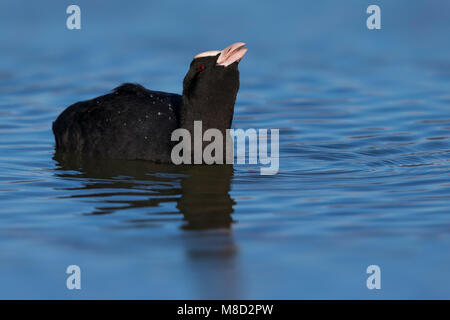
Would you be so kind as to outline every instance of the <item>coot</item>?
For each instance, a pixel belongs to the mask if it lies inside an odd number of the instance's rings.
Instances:
[[[195,56],[184,79],[182,95],[149,90],[138,84],[125,83],[114,89],[111,93],[86,101],[75,103],[62,112],[52,124],[56,142],[56,151],[67,152],[94,157],[122,159],[138,159],[164,163],[171,163],[171,151],[174,144],[171,140],[171,133],[178,128],[184,128],[193,133],[194,121],[202,121],[203,131],[212,128],[219,129],[225,136],[225,131],[231,127],[236,96],[239,88],[239,77],[238,64],[246,52],[245,43],[237,42],[220,51],[206,51]]]

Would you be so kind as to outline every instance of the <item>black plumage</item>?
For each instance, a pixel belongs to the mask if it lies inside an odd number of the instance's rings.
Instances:
[[[196,57],[192,62],[183,82],[183,95],[149,90],[138,84],[126,83],[114,89],[111,93],[86,101],[75,103],[62,112],[53,124],[57,151],[74,153],[94,157],[122,159],[139,159],[165,163],[171,163],[170,155],[175,142],[171,142],[171,133],[178,128],[185,128],[192,132],[194,121],[201,120],[203,124],[203,129],[216,128],[223,132],[231,126],[235,101],[239,86],[239,78],[238,63],[246,51],[241,42],[223,50]]]
[[[56,150],[64,152],[72,152],[93,157],[102,157],[120,159],[143,159],[158,162],[168,162],[170,158],[171,143],[170,138],[172,131],[179,127],[179,114],[182,97],[178,95],[148,90],[141,86],[127,83],[116,88],[112,93],[90,100],[73,104],[64,111],[53,124],[53,130],[56,142]]]

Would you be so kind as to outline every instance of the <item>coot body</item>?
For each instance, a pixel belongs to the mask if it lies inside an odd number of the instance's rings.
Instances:
[[[139,159],[165,163],[171,163],[171,151],[174,144],[171,140],[172,132],[178,128],[184,128],[192,132],[194,121],[202,121],[203,129],[216,128],[223,132],[231,126],[234,110],[234,105],[239,86],[239,77],[238,64],[247,50],[244,43],[236,43],[220,51],[208,51],[195,56],[183,81],[183,95],[149,90],[138,84],[126,83],[114,89],[111,93],[86,101],[75,103],[62,112],[53,124],[57,151],[74,153],[91,157],[122,159]]]
[[[101,157],[119,159],[143,159],[158,162],[169,162],[172,143],[170,138],[172,131],[179,127],[179,114],[182,97],[176,94],[152,91],[135,84],[124,84],[109,94],[86,101],[76,103],[68,107],[53,124],[57,151],[72,152],[92,157]]]

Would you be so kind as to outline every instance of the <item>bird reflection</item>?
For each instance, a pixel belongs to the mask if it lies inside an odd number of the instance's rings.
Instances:
[[[183,214],[185,222],[182,228],[188,230],[214,229],[221,228],[230,229],[233,222],[232,216],[234,201],[229,194],[231,181],[233,174],[233,167],[229,165],[216,165],[210,166],[202,165],[180,166],[150,163],[143,161],[136,161],[83,158],[65,153],[55,153],[54,159],[57,163],[56,175],[63,179],[72,180],[80,180],[82,188],[67,188],[68,196],[72,198],[97,197],[120,198],[121,200],[105,199],[102,206],[96,207],[94,211],[88,214],[110,214],[122,210],[136,208],[147,208],[152,212],[157,211],[157,214],[172,214],[175,212],[163,212],[166,203],[176,203],[176,208]],[[80,194],[80,190],[89,192]],[[142,219],[143,224],[149,220]],[[148,195],[144,200],[142,195]]]

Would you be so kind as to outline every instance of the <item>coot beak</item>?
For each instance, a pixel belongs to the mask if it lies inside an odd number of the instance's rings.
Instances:
[[[226,67],[237,61],[240,61],[243,57],[247,51],[248,49],[243,47],[247,44],[241,42],[237,42],[220,51],[220,54],[217,60],[217,65],[220,65]]]

